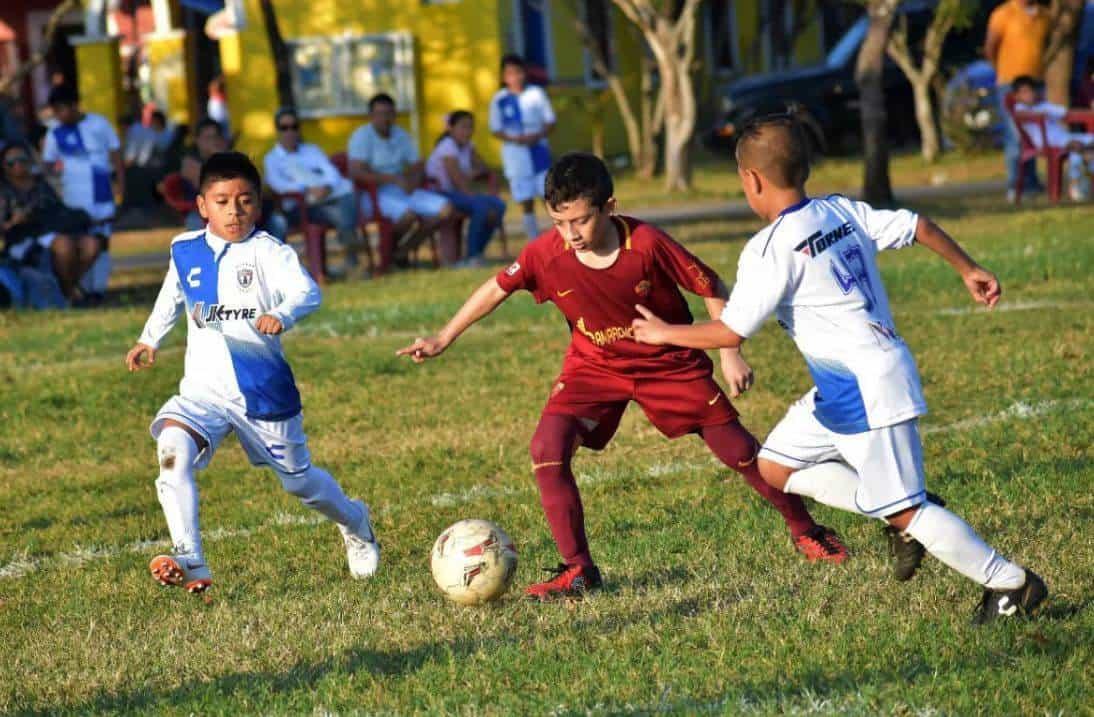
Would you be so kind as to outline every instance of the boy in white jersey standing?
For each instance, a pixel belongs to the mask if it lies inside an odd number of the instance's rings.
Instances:
[[[907,210],[884,211],[835,195],[820,200],[807,197],[804,186],[809,174],[808,148],[800,128],[791,116],[776,116],[760,120],[742,132],[737,145],[738,170],[750,208],[771,224],[751,238],[741,255],[736,285],[719,321],[689,326],[667,324],[641,306],[634,327],[638,341],[695,348],[736,347],[756,332],[773,312],[801,351],[817,386],[791,407],[766,440],[758,458],[761,474],[770,485],[829,505],[886,521],[899,579],[911,579],[925,551],[986,588],[973,620],[978,624],[1003,616],[1031,613],[1045,598],[1048,590],[1039,576],[1001,557],[959,517],[926,497],[918,419],[927,410],[914,360],[895,328],[876,261],[878,251],[920,243],[941,256],[957,271],[976,302],[994,307],[1001,295],[997,277],[977,264],[936,224]]]
[[[285,489],[341,527],[351,573],[359,579],[374,574],[380,557],[366,504],[348,498],[328,472],[312,464],[303,428],[300,397],[278,336],[320,306],[320,291],[290,246],[254,226],[261,214],[260,175],[245,154],[228,152],[213,154],[202,166],[196,207],[208,223],[205,229],[186,232],[173,239],[168,273],[139,341],[125,356],[130,372],[153,365],[158,345],[186,309],[188,330],[185,370],[178,393],[162,406],[150,428],[157,442],[160,472],[155,484],[174,546],[173,554],[154,557],[149,566],[155,580],[199,594],[211,586],[211,573],[205,562],[199,529],[195,471],[205,467],[222,440],[234,430],[253,465],[270,465]]]
[[[539,235],[534,208],[535,197],[543,198],[546,174],[551,165],[551,155],[546,139],[555,126],[556,118],[546,92],[539,85],[528,85],[524,60],[519,55],[507,54],[502,58],[501,65],[503,86],[491,100],[489,115],[489,127],[494,136],[503,140],[502,161],[513,199],[522,205],[523,213],[523,226],[529,242]]]

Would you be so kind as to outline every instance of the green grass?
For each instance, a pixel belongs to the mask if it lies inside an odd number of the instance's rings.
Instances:
[[[1000,277],[1006,292],[1002,312],[976,311],[947,267],[921,247],[883,255],[882,265],[899,327],[917,355],[932,413],[924,419],[929,484],[1003,551],[1040,571],[1053,591],[1044,613],[1034,621],[975,629],[966,624],[979,589],[931,559],[910,585],[893,582],[878,525],[818,505],[816,516],[839,530],[856,553],[845,567],[808,566],[793,553],[778,517],[691,437],[669,443],[632,408],[609,450],[577,457],[592,544],[608,588],[580,604],[538,606],[518,600],[519,589],[557,561],[530,473],[526,446],[568,340],[560,317],[521,294],[463,337],[441,360],[419,367],[394,359],[395,348],[440,325],[487,272],[409,272],[366,283],[332,286],[321,311],[287,336],[286,344],[304,396],[312,452],[350,491],[372,503],[385,553],[381,572],[367,584],[349,580],[338,533],[283,493],[274,475],[251,468],[232,438],[199,477],[208,555],[217,581],[209,603],[152,584],[145,564],[164,544],[166,531],[152,484],[157,469],[146,423],[178,386],[184,333],[177,329],[153,370],[128,376],[121,361],[150,308],[150,272],[124,277],[135,303],[92,313],[0,315],[0,631],[7,645],[0,666],[0,713],[291,714],[309,713],[606,714],[1091,714],[1094,563],[1091,445],[1094,435],[1090,213],[1069,207],[1017,212],[981,200],[927,207]],[[518,543],[517,588],[498,605],[469,610],[445,602],[428,575],[429,546],[441,529],[464,516],[498,520]],[[738,403],[747,426],[762,437],[810,382],[799,357],[778,328],[770,325],[748,346],[758,385]],[[682,226],[676,235],[728,277],[755,221]]]

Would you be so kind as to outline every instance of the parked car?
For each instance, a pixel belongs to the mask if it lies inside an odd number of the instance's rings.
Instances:
[[[854,75],[857,56],[868,30],[868,19],[864,15],[851,25],[820,63],[793,69],[744,77],[716,89],[718,118],[706,136],[708,144],[716,148],[733,149],[736,131],[753,117],[783,111],[794,105],[804,116],[807,130],[816,149],[826,153],[852,152],[860,146],[859,91]],[[883,79],[889,122],[890,142],[901,145],[918,141],[911,85],[896,64],[886,57]],[[943,46],[941,66],[945,74],[976,59],[983,41],[986,18],[979,15],[972,25],[964,30],[951,32]],[[910,47],[920,46],[932,16],[933,3],[928,0],[916,0],[900,5],[898,22],[907,22]]]

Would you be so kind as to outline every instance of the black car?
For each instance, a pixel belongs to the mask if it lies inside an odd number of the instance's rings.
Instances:
[[[850,26],[821,63],[794,69],[744,77],[715,90],[717,120],[706,136],[707,143],[715,148],[732,150],[737,130],[754,117],[784,111],[794,104],[801,113],[816,149],[826,153],[851,152],[861,145],[859,109],[859,91],[854,77],[857,55],[868,30],[868,20],[864,15]],[[883,76],[888,115],[888,128],[891,143],[902,145],[918,141],[911,85],[898,67],[887,56]],[[941,63],[943,76],[976,58],[983,41],[986,19],[982,11],[969,27],[951,32],[944,44]],[[905,2],[900,6],[898,22],[907,22],[910,47],[920,47],[932,16],[932,2]]]

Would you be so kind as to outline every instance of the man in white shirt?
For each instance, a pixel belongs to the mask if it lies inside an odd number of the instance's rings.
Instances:
[[[519,55],[509,54],[501,59],[503,87],[494,95],[490,105],[489,126],[494,136],[503,140],[502,155],[503,168],[509,183],[513,199],[522,204],[524,229],[529,240],[536,238],[539,232],[534,211],[535,197],[543,198],[546,173],[551,164],[551,155],[546,139],[555,126],[556,118],[548,96],[541,86],[526,84],[526,69],[524,61]]]
[[[265,182],[278,194],[299,193],[304,195],[307,207],[298,207],[294,201],[287,201],[282,205],[288,214],[289,224],[296,224],[300,218],[300,212],[306,210],[309,221],[327,224],[333,227],[346,253],[346,266],[348,270],[358,265],[357,250],[359,246],[357,203],[351,181],[342,175],[318,146],[301,141],[300,120],[292,108],[283,108],[275,114],[278,142],[264,157]]]
[[[403,236],[416,223],[420,226],[415,236],[403,245],[408,249],[431,233],[445,220],[451,217],[453,210],[449,201],[441,194],[422,189],[424,163],[420,160],[417,146],[409,134],[395,123],[396,111],[394,98],[381,92],[369,100],[370,122],[360,127],[351,135],[348,146],[349,171],[351,178],[375,186],[379,207],[373,207],[370,194],[362,193],[359,210],[366,216],[373,216],[376,211],[396,224],[393,230],[394,237]]]
[[[81,287],[93,303],[101,301],[109,281],[111,263],[108,247],[115,211],[115,199],[123,196],[124,168],[120,142],[114,128],[104,116],[80,111],[78,95],[73,88],[61,85],[51,89],[48,101],[56,122],[46,134],[43,151],[43,161],[61,177],[64,203],[69,207],[86,211],[93,221],[90,233],[100,238],[103,249],[81,283]]]
[[[794,404],[768,437],[759,455],[759,470],[769,485],[846,510],[886,521],[898,580],[911,579],[925,551],[985,588],[973,621],[978,624],[1035,610],[1048,594],[1040,576],[1000,556],[963,520],[927,496],[917,417],[927,412],[916,365],[894,325],[875,257],[879,251],[921,243],[955,267],[975,301],[994,307],[1001,293],[997,277],[974,262],[937,224],[906,210],[884,211],[835,195],[822,199],[809,199],[804,188],[809,174],[809,149],[802,129],[791,116],[761,119],[740,133],[737,148],[738,170],[750,208],[771,224],[756,234],[742,252],[736,284],[719,320],[690,326],[666,324],[642,306],[633,327],[637,341],[702,349],[739,346],[774,313],[801,352],[817,385]],[[751,377],[732,390],[747,390]]]

